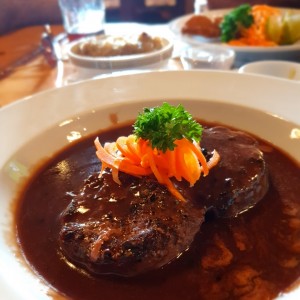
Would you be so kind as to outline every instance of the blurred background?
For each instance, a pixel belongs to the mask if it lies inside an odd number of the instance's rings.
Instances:
[[[106,22],[130,21],[154,24],[161,23],[166,23],[175,18],[189,13],[198,12],[202,9],[212,9],[232,7],[243,3],[256,4],[265,4],[283,7],[300,7],[300,0],[251,0],[247,1],[233,0],[105,0],[106,10]],[[16,29],[27,26],[45,24],[45,23],[54,24],[61,24],[61,14],[59,9],[57,0],[1,0],[0,21],[0,35]]]

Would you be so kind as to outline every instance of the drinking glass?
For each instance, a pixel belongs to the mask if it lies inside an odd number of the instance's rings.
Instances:
[[[208,5],[207,0],[195,0],[194,3],[194,13],[197,14],[202,13],[208,10]]]
[[[105,5],[104,0],[58,0],[58,1],[62,15],[64,26],[70,40],[72,40],[86,36],[100,34],[104,32],[105,14]]]
[[[235,53],[232,49],[213,45],[201,45],[197,46],[188,46],[182,50],[181,55],[181,61],[184,69],[188,70],[195,69],[219,69],[226,70],[231,69],[234,63],[235,57]]]

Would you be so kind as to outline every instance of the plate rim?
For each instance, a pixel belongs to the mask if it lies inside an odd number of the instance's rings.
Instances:
[[[7,125],[14,119],[19,127],[22,122],[28,122],[28,118],[35,118],[37,123],[42,122],[43,126],[51,126],[62,120],[59,116],[62,112],[66,114],[65,118],[71,117],[80,112],[84,112],[110,102],[111,97],[118,97],[114,102],[138,101],[141,97],[135,92],[143,86],[148,87],[149,84],[153,91],[151,95],[145,95],[145,99],[152,99],[160,95],[162,99],[167,95],[172,95],[177,99],[189,98],[193,99],[201,97],[213,101],[220,100],[262,110],[300,125],[299,110],[300,112],[300,101],[295,97],[285,98],[282,91],[287,91],[296,95],[300,93],[300,86],[299,82],[267,76],[260,76],[253,74],[242,74],[237,72],[218,70],[161,70],[157,71],[142,71],[134,74],[130,73],[106,75],[91,79],[78,82],[59,88],[55,88],[29,96],[0,108],[0,134],[3,144],[7,146],[0,151],[6,154],[13,148],[21,145],[24,139],[22,134],[17,140],[7,133]],[[102,98],[100,103],[94,94],[95,90],[101,90],[102,86],[107,93],[107,98]],[[260,89],[260,97],[263,101],[252,100],[253,88]],[[38,132],[38,127],[30,126],[27,136],[32,137]],[[224,87],[224,81],[228,83],[226,86],[227,92],[214,87],[220,83]],[[272,94],[282,95],[284,101],[274,101]],[[38,111],[44,111],[47,106],[47,113],[51,115],[51,119]],[[0,168],[4,161],[5,155],[0,155]],[[124,87],[124,83],[132,84],[131,88]],[[73,96],[74,102],[64,98]],[[286,110],[288,102],[293,109]],[[263,86],[273,87],[270,91]],[[196,93],[201,88],[201,96]],[[122,81],[121,87],[117,85]],[[166,82],[162,86],[160,82]],[[173,84],[178,81],[177,85]]]

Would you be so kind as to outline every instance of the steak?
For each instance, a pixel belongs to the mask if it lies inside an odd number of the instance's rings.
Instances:
[[[79,192],[72,200],[61,216],[61,227],[59,239],[61,250],[67,259],[91,273],[96,274],[113,274],[123,276],[132,276],[163,267],[178,257],[189,248],[205,219],[205,214],[212,209],[219,217],[234,217],[250,208],[263,198],[268,189],[268,175],[262,152],[258,149],[258,142],[247,134],[222,127],[216,127],[203,130],[201,145],[208,159],[214,149],[218,151],[221,157],[219,164],[210,171],[209,175],[199,180],[192,189],[185,181],[174,183],[187,201],[183,202],[176,199],[169,192],[165,186],[160,185],[154,177],[145,177],[137,178],[120,172],[121,187],[113,181],[110,171],[105,171],[100,179],[97,174],[90,175]]]
[[[71,202],[62,215],[62,228],[60,234],[61,249],[67,258],[91,272],[98,274],[117,274],[123,276],[131,276],[164,266],[188,249],[204,220],[205,210],[195,206],[192,202],[186,203],[177,200],[168,192],[167,188],[159,184],[155,178],[144,177],[136,178],[120,172],[121,187],[114,182],[110,172],[105,172],[100,179],[97,174],[91,175],[86,181],[82,190]]]
[[[211,169],[209,175],[198,181],[195,186],[196,193],[195,197],[202,203],[214,210],[218,216],[227,217],[234,217],[252,207],[263,198],[269,188],[268,173],[263,154],[259,148],[258,141],[251,136],[241,131],[234,131],[224,127],[218,126],[203,131],[201,146],[210,151],[216,148],[220,155],[221,159],[217,167]]]

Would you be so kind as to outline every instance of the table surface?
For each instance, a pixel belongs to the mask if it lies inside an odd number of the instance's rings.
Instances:
[[[0,80],[0,107],[22,98],[33,94],[43,90],[51,88],[55,86],[56,72],[57,70],[50,67],[47,63],[42,55],[25,65],[20,67],[14,72],[4,79]],[[2,36],[0,38],[0,67],[1,69],[28,53],[29,53],[39,46],[41,35],[43,31],[43,26],[34,26],[21,29]],[[60,34],[64,29],[60,26],[52,26],[53,34]]]
[[[68,83],[67,78],[73,75],[77,72],[76,67],[71,64],[68,60],[60,61],[56,68],[51,68],[42,55],[40,55],[28,63],[20,67],[6,78],[0,80],[0,107],[19,100],[23,98],[48,89],[64,86]],[[41,39],[41,35],[44,28],[43,26],[31,26],[0,36],[0,69],[2,69],[26,54],[31,52],[38,47]],[[51,26],[52,35],[56,36],[63,33],[63,27],[59,25],[55,25]],[[173,61],[170,61],[171,65],[171,69],[180,69],[181,65],[176,56]],[[160,25],[161,28],[168,30],[168,25]],[[114,27],[118,26],[122,26],[122,24],[114,24]],[[77,81],[74,77],[72,81]],[[85,78],[76,78],[79,79],[87,79]]]

